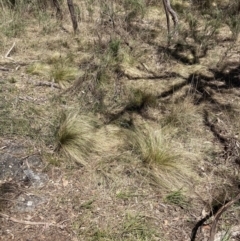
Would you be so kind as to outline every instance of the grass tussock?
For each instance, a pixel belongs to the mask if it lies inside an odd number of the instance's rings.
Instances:
[[[53,65],[53,66],[50,73],[50,77],[54,82],[59,83],[63,88],[67,83],[68,82],[76,79],[78,72],[76,68],[65,66],[60,65],[62,64],[55,64],[57,65]]]
[[[75,80],[77,76],[79,73],[78,69],[75,67],[71,67],[68,63],[57,61],[55,61],[50,64],[38,63],[36,63],[28,67],[27,72],[28,73],[33,75],[37,75],[48,79],[50,81],[57,83],[62,87],[68,86],[68,82]]]
[[[151,240],[184,240],[191,227],[189,222],[203,210],[210,211],[216,205],[232,198],[238,186],[239,144],[240,123],[238,115],[240,99],[238,80],[239,60],[238,51],[240,30],[236,3],[231,3],[232,15],[227,7],[218,6],[207,9],[200,8],[201,1],[188,1],[176,0],[171,4],[181,20],[177,36],[167,45],[167,33],[166,18],[162,1],[157,0],[85,1],[74,1],[75,12],[79,17],[79,31],[72,35],[72,26],[67,1],[59,0],[64,21],[57,19],[55,7],[47,0],[10,0],[0,1],[0,49],[3,57],[0,62],[0,154],[13,154],[16,161],[23,158],[24,167],[32,167],[43,159],[47,166],[35,166],[39,170],[44,170],[53,181],[47,183],[44,189],[38,190],[39,197],[50,196],[49,205],[40,205],[37,212],[41,218],[49,214],[54,222],[61,223],[64,219],[64,230],[60,233],[54,228],[48,240],[63,239],[68,240],[70,231],[72,240],[136,241]],[[10,240],[10,234],[25,240],[40,235],[36,226],[30,232],[15,232],[17,226],[8,227],[7,223],[2,226],[10,231],[2,234],[4,240]],[[233,226],[238,214],[231,212],[228,224]],[[81,179],[75,163],[86,166],[81,172]],[[217,134],[230,140],[222,143]],[[5,56],[15,41],[16,47]],[[176,227],[182,227],[183,222],[186,227],[176,232]],[[65,91],[55,87],[60,86],[69,88]],[[203,115],[205,109],[209,114],[209,119]],[[50,233],[41,232],[43,239]],[[7,2],[14,2],[15,6],[7,6]],[[59,214],[55,212],[60,208],[64,211]],[[52,86],[44,81],[56,82]],[[19,216],[16,208],[13,216]],[[26,146],[24,151],[18,144]],[[35,82],[28,83],[33,77]],[[13,196],[11,203],[16,203]],[[64,113],[62,117],[57,113]]]
[[[32,65],[27,68],[27,73],[34,75],[42,76],[44,77],[48,77],[50,72],[50,66],[48,65],[46,65],[42,63],[36,63]]]
[[[92,158],[90,157],[100,158],[100,159],[113,154],[117,151],[118,147],[121,143],[121,140],[117,138],[119,131],[117,127],[111,125],[102,127],[100,122],[96,118],[89,116],[71,113],[68,114],[64,114],[61,120],[56,136],[57,145],[56,150],[61,151],[68,157],[72,160],[83,165],[87,165],[87,161]]]
[[[172,137],[176,130],[173,128],[157,129],[147,126],[143,126],[127,133],[127,138],[128,148],[132,149],[132,154],[137,156],[139,160],[141,160],[145,167],[150,170],[150,175],[153,175],[155,179],[159,180],[160,184],[168,189],[178,186],[178,187],[188,182],[188,178],[192,175],[189,175],[191,169],[189,164],[188,166],[184,158],[185,154],[184,152],[174,141],[173,143]]]
[[[128,135],[130,142],[130,144],[134,152],[139,155],[139,156],[144,163],[151,165],[151,164],[155,164],[162,167],[162,168],[169,167],[173,167],[174,165],[175,160],[179,156],[176,154],[170,149],[166,139],[165,140],[164,134],[157,130],[153,130],[148,127],[144,127],[146,128],[139,128],[137,129],[132,133]]]
[[[141,110],[141,109],[146,107],[153,106],[153,107],[157,105],[157,100],[156,96],[154,96],[151,92],[144,90],[138,89],[134,89],[132,90],[131,91],[129,97],[128,109],[132,109]]]
[[[163,126],[167,126],[169,125],[175,127],[184,132],[188,131],[193,125],[196,126],[196,122],[201,119],[201,110],[199,106],[193,104],[193,99],[189,97],[181,101],[173,102],[172,103],[167,105],[166,109],[164,110],[164,114],[160,121]]]
[[[185,195],[184,195],[182,190],[180,188],[179,190],[173,191],[166,195],[165,200],[166,202],[170,204],[175,205],[182,207],[185,207],[186,208],[189,204]]]
[[[139,215],[137,215],[127,214],[123,224],[122,232],[121,236],[124,238],[121,240],[140,240],[138,241],[145,240],[153,240],[154,236],[154,231],[148,226],[150,226],[147,222],[146,217]]]
[[[90,117],[77,114],[66,114],[61,118],[60,125],[56,137],[57,141],[57,145],[56,150],[61,151],[67,156],[71,159],[83,165],[87,165],[87,161],[91,153],[96,151],[96,142],[94,137],[94,133],[96,132],[97,127],[97,123],[94,119]]]

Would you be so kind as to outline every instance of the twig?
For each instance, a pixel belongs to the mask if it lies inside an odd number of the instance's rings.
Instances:
[[[237,201],[240,199],[240,192],[236,197],[221,207],[218,211],[215,216],[215,218],[212,224],[210,232],[210,236],[208,240],[209,241],[214,241],[214,236],[215,238],[217,224],[219,220],[220,217],[224,211],[225,211],[232,205]]]
[[[198,229],[203,225],[204,225],[204,223],[217,213],[220,209],[222,207],[215,206],[210,212],[210,213],[205,216],[205,217],[198,221],[192,230],[191,237],[190,236],[190,241],[195,241]]]
[[[1,67],[0,66],[0,70],[3,71],[10,71],[10,69],[9,68]]]
[[[171,15],[174,25],[174,30],[173,35],[177,36],[177,32],[178,22],[178,17],[176,13],[172,8],[170,2],[170,0],[162,0],[163,2],[165,12],[167,21],[168,37],[168,38],[170,37],[170,25],[169,14]],[[170,39],[169,39],[168,39],[168,44],[170,44]]]
[[[17,223],[19,223],[27,225],[42,225],[51,226],[60,227],[58,228],[63,229],[64,227],[65,226],[61,224],[57,224],[53,222],[35,222],[23,220],[21,220],[11,217],[8,215],[0,212],[0,216],[7,219],[7,220]]]
[[[238,225],[239,226],[234,226],[230,228],[228,229],[230,230],[225,231],[221,231],[216,234],[214,240],[215,241],[222,241],[225,236],[226,238],[226,234],[227,236],[231,236],[232,238],[236,237],[235,238],[239,237],[240,233],[240,226]]]
[[[19,159],[20,162],[26,160],[24,159],[28,159],[28,158],[33,156],[40,155],[39,152],[35,152],[35,153],[27,155],[23,157],[21,157],[20,161]]]
[[[61,89],[59,85],[59,84],[51,82],[45,81],[47,82],[43,81],[39,81],[35,83],[35,86],[45,86],[52,87],[56,88]]]
[[[7,53],[6,52],[5,58],[8,58],[10,54],[14,48],[15,46],[15,41],[12,46]]]

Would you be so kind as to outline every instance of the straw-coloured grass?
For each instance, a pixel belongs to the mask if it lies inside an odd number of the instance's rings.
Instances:
[[[97,128],[97,123],[90,117],[77,114],[67,114],[69,115],[64,115],[61,121],[59,128],[57,132],[57,146],[56,150],[60,150],[67,156],[71,159],[83,165],[87,165],[87,160],[90,154],[95,151],[96,142],[94,139],[94,133]]]

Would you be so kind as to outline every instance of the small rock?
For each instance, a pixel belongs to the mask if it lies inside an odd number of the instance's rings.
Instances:
[[[31,212],[35,210],[37,206],[38,206],[46,202],[46,198],[38,196],[26,194],[23,194],[18,197],[15,208],[17,211],[24,212]]]
[[[39,173],[35,173],[30,169],[26,169],[28,170],[24,170],[24,172],[30,182],[33,187],[38,188],[42,187],[48,180],[48,178],[47,174]]]

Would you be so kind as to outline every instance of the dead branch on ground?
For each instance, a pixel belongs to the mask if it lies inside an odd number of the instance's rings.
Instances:
[[[20,220],[3,213],[0,213],[0,216],[8,220],[13,222],[22,224],[27,225],[39,225],[52,226],[58,227],[63,230],[64,226],[62,223],[66,222],[64,221],[60,223],[62,224],[58,224],[54,222],[35,222],[23,220]]]

